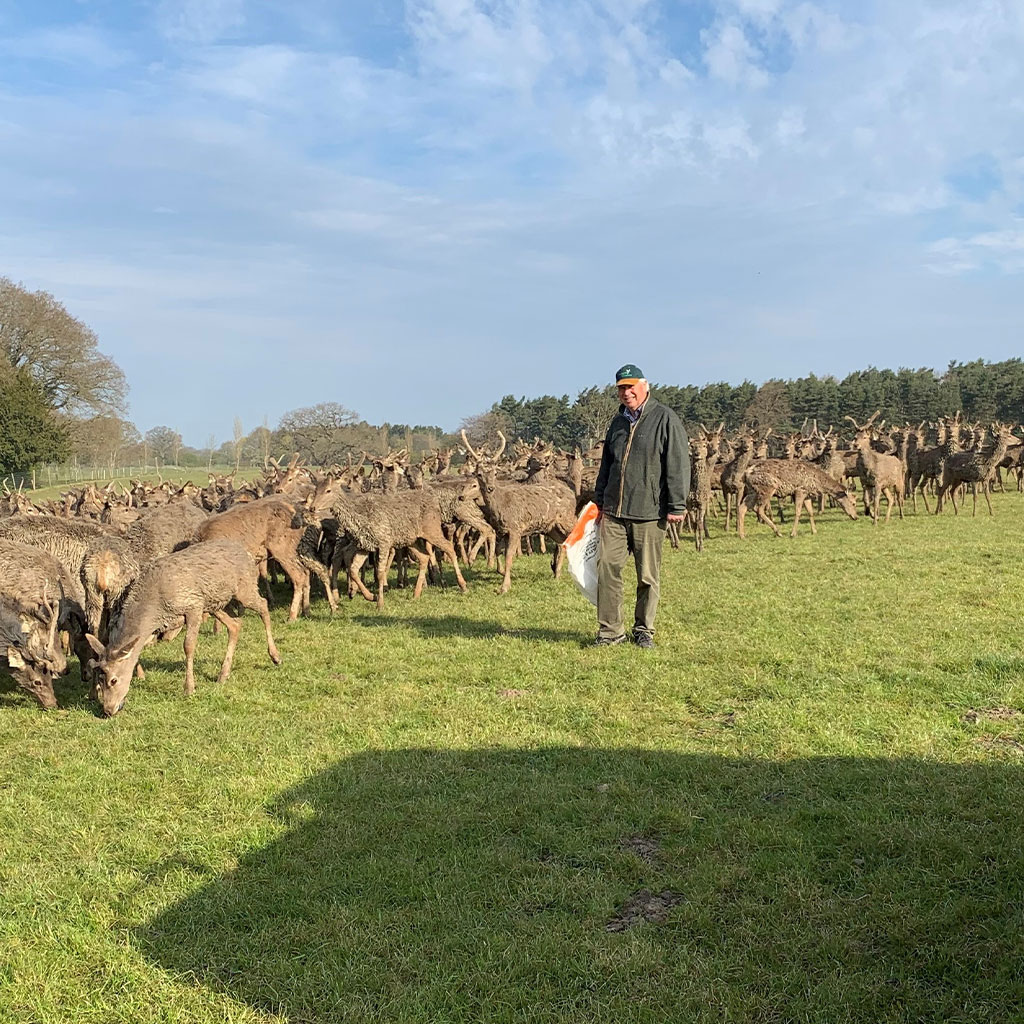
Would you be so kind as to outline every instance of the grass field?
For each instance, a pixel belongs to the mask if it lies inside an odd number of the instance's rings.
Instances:
[[[776,540],[756,523],[746,544],[716,533],[703,552],[666,550],[657,650],[585,649],[595,630],[592,611],[567,580],[553,581],[541,556],[517,562],[511,594],[502,599],[482,568],[467,574],[471,592],[390,593],[383,615],[361,600],[286,626],[280,602],[273,618],[284,665],[270,666],[257,619],[249,614],[229,682],[214,683],[225,640],[204,630],[197,656],[197,695],[184,699],[180,642],[151,647],[124,712],[111,722],[96,718],[77,680],[61,683],[61,711],[45,715],[12,689],[0,692],[0,1020],[24,1022],[692,1022],[1020,1021],[1024,1015],[1024,639],[1021,634],[1024,497],[996,496],[996,517],[914,517],[882,527],[824,516],[818,536]]]
[[[211,472],[218,475],[231,475],[234,467],[214,466],[209,471],[204,467],[164,467],[158,477],[150,467],[145,474],[138,472],[132,474],[120,473],[112,478],[108,476],[91,478],[86,476],[76,481],[66,481],[48,486],[41,486],[34,489],[29,488],[25,491],[33,501],[40,502],[55,499],[67,491],[77,491],[91,482],[101,489],[114,482],[117,495],[123,493],[121,488],[130,488],[138,478],[154,484],[162,480],[178,486],[190,481],[200,487],[206,487]],[[262,476],[262,470],[245,467],[232,474],[237,483],[252,481]],[[45,483],[45,477],[39,478]]]

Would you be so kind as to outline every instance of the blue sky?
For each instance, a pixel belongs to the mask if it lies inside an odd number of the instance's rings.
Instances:
[[[949,360],[1020,356],[1024,303],[1024,8],[1017,0],[858,2],[815,0],[341,0],[181,0],[0,2],[0,274],[53,293],[99,333],[101,348],[124,366],[131,388],[129,415],[141,429],[171,424],[196,446],[230,436],[235,415],[250,429],[300,405],[337,400],[371,421],[436,423],[449,428],[506,394],[575,393],[634,360],[656,381],[678,384],[845,372],[868,365],[944,367]]]

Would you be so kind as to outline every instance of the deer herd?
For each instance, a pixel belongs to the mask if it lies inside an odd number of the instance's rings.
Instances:
[[[602,446],[566,454],[543,442],[508,444],[500,431],[494,443],[474,447],[463,431],[462,463],[453,468],[454,449],[438,449],[416,465],[405,450],[319,470],[272,459],[260,480],[238,486],[232,477],[210,477],[208,486],[133,483],[130,489],[86,485],[49,502],[34,503],[19,490],[0,496],[0,666],[44,708],[56,708],[53,680],[68,671],[68,653],[77,655],[82,679],[106,717],[121,711],[133,678],[145,678],[138,658],[147,645],[185,633],[186,695],[194,691],[193,659],[202,620],[210,616],[228,631],[228,645],[218,679],[228,678],[242,623],[227,610],[246,606],[261,616],[271,663],[280,663],[267,606],[278,571],[292,584],[289,622],[309,611],[314,575],[334,612],[341,578],[349,598],[359,594],[382,609],[391,569],[404,586],[410,566],[415,568],[414,599],[430,580],[444,587],[444,561],[461,590],[467,589],[462,570],[481,558],[501,575],[500,594],[509,591],[515,558],[553,543],[552,572],[560,574],[566,540],[583,505],[592,498]],[[990,491],[1002,483],[1002,469],[1016,474],[1018,491],[1024,486],[1024,447],[1007,424],[967,424],[959,417],[886,429],[876,414],[862,424],[850,417],[853,442],[842,448],[833,429],[806,428],[775,438],[770,430],[750,426],[727,438],[723,427],[698,429],[690,440],[691,484],[686,520],[698,551],[711,536],[710,520],[724,512],[724,527],[744,537],[748,511],[779,535],[771,505],[784,520],[784,501],[793,500],[793,537],[805,510],[814,534],[814,514],[830,504],[856,519],[858,485],[865,514],[878,524],[881,499],[903,519],[906,499],[941,514],[947,500],[958,513],[968,486],[976,515],[979,488],[992,514]],[[670,540],[678,548],[679,532],[671,525]],[[364,577],[373,568],[373,591]]]

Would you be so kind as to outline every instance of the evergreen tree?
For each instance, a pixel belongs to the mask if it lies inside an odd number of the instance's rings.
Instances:
[[[0,366],[0,473],[26,472],[41,462],[60,462],[68,457],[70,449],[67,429],[57,418],[52,407],[47,401],[42,386],[38,384],[27,370]]]

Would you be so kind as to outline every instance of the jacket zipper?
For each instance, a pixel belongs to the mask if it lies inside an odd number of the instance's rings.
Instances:
[[[622,465],[620,471],[620,495],[616,513],[616,517],[620,517],[624,493],[624,482],[626,466],[630,450],[634,432],[639,422],[639,416],[635,423],[631,424],[626,448],[623,457]]]

